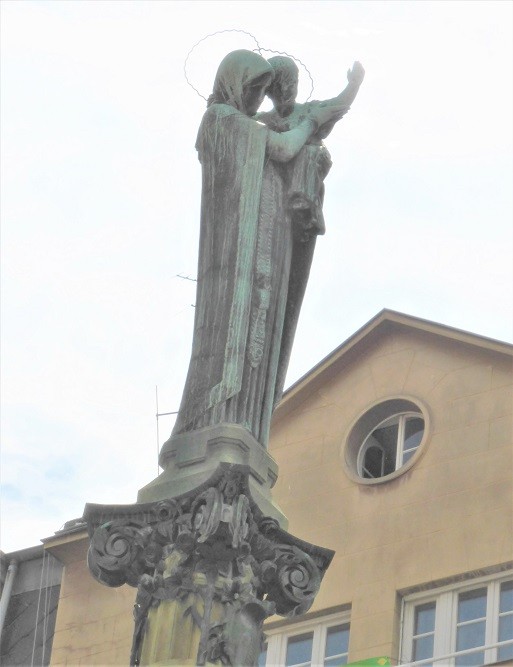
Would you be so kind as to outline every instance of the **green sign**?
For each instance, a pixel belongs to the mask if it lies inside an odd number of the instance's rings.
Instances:
[[[348,667],[383,667],[391,665],[391,659],[388,657],[376,657],[351,663],[346,666]]]

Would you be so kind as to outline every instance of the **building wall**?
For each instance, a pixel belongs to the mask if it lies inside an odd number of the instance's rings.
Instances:
[[[128,665],[133,631],[133,617],[132,613],[135,596],[135,589],[125,585],[119,588],[110,588],[95,582],[87,567],[86,558],[88,546],[87,533],[80,533],[50,544],[49,548],[65,562],[62,578],[62,583],[56,622],[51,661],[51,666],[72,665]]]
[[[470,573],[489,573],[512,560],[512,463],[513,459],[511,359],[499,353],[412,329],[376,336],[310,381],[280,407],[273,424],[270,449],[281,470],[273,495],[288,517],[292,534],[337,552],[310,615],[351,607],[349,662],[379,656],[398,658],[402,594],[435,582],[449,582]],[[125,586],[113,590],[94,581],[86,566],[87,536],[84,532],[50,541],[47,546],[64,565],[51,665],[127,665],[132,638],[135,589]],[[392,481],[367,487],[351,479],[343,465],[345,439],[351,425],[372,403],[400,395],[420,400],[428,409],[430,425],[423,453],[412,468]]]
[[[349,662],[381,655],[397,659],[400,617],[400,592],[435,581],[454,578],[478,570],[483,572],[510,561],[513,555],[512,522],[512,415],[513,397],[511,357],[421,332],[406,331],[380,337],[344,366],[328,370],[321,381],[312,382],[277,413],[273,426],[270,450],[281,469],[273,495],[289,519],[292,534],[336,551],[312,611],[350,603],[351,607]],[[346,474],[343,464],[344,446],[350,424],[374,402],[398,395],[415,397],[427,406],[431,422],[422,456],[411,469],[392,481],[372,486],[359,485]]]

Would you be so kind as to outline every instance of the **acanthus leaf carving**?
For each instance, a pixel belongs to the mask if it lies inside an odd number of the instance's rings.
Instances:
[[[221,475],[199,491],[176,499],[124,509],[120,516],[115,516],[117,509],[105,510],[97,517],[109,516],[110,521],[97,520],[93,532],[88,559],[90,570],[100,582],[110,586],[118,586],[127,583],[138,588],[134,612],[135,623],[131,663],[138,666],[150,610],[159,606],[163,600],[176,600],[185,606],[184,614],[190,616],[201,631],[197,660],[198,666],[208,662],[235,666],[256,664],[262,641],[262,622],[273,613],[290,616],[304,613],[311,605],[333,553],[301,541],[280,529],[275,519],[264,517],[248,495],[247,471],[235,465],[223,470]]]

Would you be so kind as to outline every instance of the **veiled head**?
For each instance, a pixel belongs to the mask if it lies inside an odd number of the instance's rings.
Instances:
[[[208,104],[219,103],[227,104],[248,115],[254,115],[263,98],[265,92],[273,77],[273,69],[266,60],[258,54],[247,50],[238,50],[230,53],[222,60],[217,72],[214,84],[213,92],[209,99]]]

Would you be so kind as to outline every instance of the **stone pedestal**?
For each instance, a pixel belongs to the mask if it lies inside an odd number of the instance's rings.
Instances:
[[[247,448],[247,438],[236,429],[228,430],[217,426],[216,437],[211,431],[188,451],[184,440],[167,442],[162,451],[162,461],[166,468],[156,480],[140,491],[138,503],[124,506],[86,505],[85,514],[91,538],[88,560],[90,570],[97,580],[109,586],[119,586],[126,583],[139,589],[134,609],[135,625],[130,665],[229,665],[240,667],[256,665],[263,639],[262,626],[264,619],[275,613],[286,616],[301,615],[309,609],[319,588],[322,577],[333,556],[333,552],[299,540],[280,527],[284,515],[271,502],[270,489],[276,477],[276,465],[261,446]]]
[[[206,482],[213,474],[221,463],[244,465],[248,471],[248,483],[252,497],[263,514],[276,520],[281,527],[286,529],[288,524],[286,517],[272,500],[271,490],[277,480],[278,472],[277,464],[264,447],[242,426],[235,424],[220,424],[171,437],[162,447],[159,462],[164,471],[154,480],[139,491],[138,502],[148,502],[172,498],[191,492]]]

